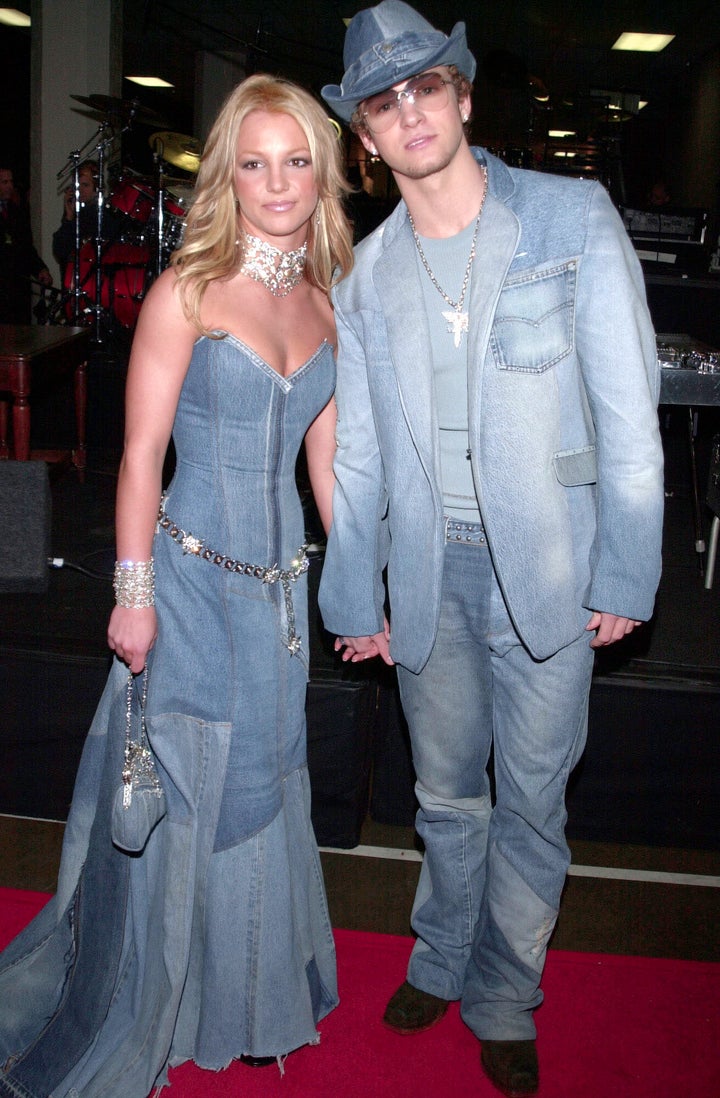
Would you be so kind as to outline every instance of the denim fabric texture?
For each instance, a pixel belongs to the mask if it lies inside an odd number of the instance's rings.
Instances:
[[[338,115],[348,122],[361,100],[419,73],[440,65],[454,64],[471,81],[475,75],[476,63],[467,46],[464,23],[456,23],[449,37],[435,29],[417,12],[401,0],[384,0],[380,4],[358,12],[349,23],[344,46],[344,62],[346,70],[340,85],[327,85],[322,88],[322,96]]]
[[[318,1039],[316,1025],[337,1003],[334,945],[310,814],[304,715],[307,674],[307,606],[303,579],[293,585],[293,605],[304,649],[292,656],[284,643],[287,609],[278,585],[264,585],[255,577],[234,575],[188,552],[160,529],[154,547],[159,634],[150,664],[146,725],[168,808],[140,856],[123,854],[110,843],[111,802],[120,780],[125,733],[125,665],[115,662],[84,749],[65,837],[57,895],[0,958],[0,1096],[18,1098],[143,1098],[167,1081],[167,1068],[192,1058],[201,1067],[219,1071],[240,1055],[279,1056]],[[174,429],[178,468],[168,493],[167,514],[218,552],[263,566],[289,564],[305,536],[295,479],[295,460],[306,429],[333,393],[334,357],[327,343],[289,378],[283,378],[234,338],[198,340],[183,388]]]
[[[468,388],[469,442],[476,495],[501,589],[522,641],[538,660],[573,642],[595,609],[644,621],[651,617],[660,570],[663,506],[663,459],[657,413],[660,372],[640,265],[616,210],[600,184],[510,168],[482,149],[473,152],[487,166],[489,190],[482,215],[468,301]],[[429,656],[438,624],[444,543],[443,510],[428,323],[406,207],[402,200],[384,224],[357,246],[355,269],[333,290],[338,334],[338,442],[333,519],[320,588],[320,604],[326,628],[342,636],[370,635],[382,629],[385,593],[381,578],[386,565],[393,620],[391,655],[402,665],[417,672]]]
[[[449,540],[445,548],[440,623],[430,659],[419,675],[398,667],[401,698],[410,729],[419,807],[415,826],[426,848],[412,914],[412,927],[418,937],[409,963],[408,980],[415,986],[441,998],[462,1000],[462,1016],[478,1037],[488,1039],[528,1039],[536,1036],[532,1013],[542,1000],[538,985],[570,858],[564,837],[566,781],[585,744],[592,655],[587,634],[543,662],[534,660],[521,643],[507,614],[487,549],[477,531],[473,542]],[[487,767],[493,749],[495,802],[492,806]]]
[[[437,996],[462,999],[462,1016],[479,1038],[532,1039],[544,957],[569,859],[564,837],[566,781],[584,743],[592,659],[587,625],[594,610],[641,621],[651,617],[660,571],[664,493],[662,448],[657,415],[660,372],[640,264],[609,196],[599,184],[510,168],[481,148],[472,150],[489,177],[467,298],[468,449],[485,545],[446,539],[430,331],[416,250],[404,202],[357,248],[354,270],[333,291],[338,339],[336,490],[319,600],[326,628],[341,636],[368,636],[380,632],[389,601],[390,644],[411,735],[420,807],[416,824],[427,848],[412,918],[418,939],[409,967],[409,982]],[[484,771],[493,748],[497,803]]]

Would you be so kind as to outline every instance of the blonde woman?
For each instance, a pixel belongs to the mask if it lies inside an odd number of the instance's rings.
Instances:
[[[190,1060],[213,1071],[237,1058],[251,1065],[270,1063],[317,1037],[316,1023],[337,1003],[333,942],[309,811],[304,708],[308,666],[304,523],[295,483],[295,461],[302,441],[320,516],[329,525],[333,477],[335,332],[328,290],[353,264],[336,132],[313,96],[285,81],[258,74],[239,84],[224,106],[207,141],[183,246],[149,292],[137,326],[128,372],[125,446],[118,485],[116,599],[107,634],[117,658],[81,764],[67,833],[58,895],[3,956],[0,977],[0,1006],[0,1095],[142,1098],[167,1080],[167,1067]],[[165,814],[138,853],[128,855],[114,846],[110,806],[121,772],[128,669],[146,683],[146,726],[164,795]],[[162,496],[162,470],[171,434],[176,452],[175,474]]]

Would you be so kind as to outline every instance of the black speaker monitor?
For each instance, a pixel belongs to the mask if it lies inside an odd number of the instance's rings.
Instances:
[[[51,500],[47,465],[41,461],[4,461],[0,462],[0,593],[41,593],[47,590],[49,572],[51,508]]]

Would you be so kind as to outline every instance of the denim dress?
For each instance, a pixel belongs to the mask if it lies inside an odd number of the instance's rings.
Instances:
[[[198,339],[183,387],[173,432],[177,461],[154,542],[159,635],[151,657],[146,711],[148,731],[168,809],[139,856],[124,853],[112,844],[110,807],[122,773],[127,668],[115,660],[83,751],[66,830],[56,896],[0,957],[0,1095],[28,1098],[140,1098],[168,1082],[167,1068],[191,1059],[202,1067],[218,1071],[243,1054],[280,1057],[304,1044],[319,1041],[316,1025],[337,1003],[334,947],[318,855],[310,820],[304,710],[308,670],[306,576],[273,583],[265,568],[290,569],[304,540],[303,514],[295,482],[295,462],[306,429],[332,395],[335,375],[333,351],[327,343],[286,379],[233,336]],[[253,566],[239,571],[224,566],[222,557]]]

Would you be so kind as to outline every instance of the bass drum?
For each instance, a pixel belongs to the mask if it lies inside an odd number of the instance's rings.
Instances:
[[[101,276],[100,306],[103,310],[125,329],[134,329],[144,297],[148,287],[148,272],[150,261],[150,251],[147,245],[115,242],[101,256],[100,264]],[[94,243],[88,242],[81,247],[79,256],[80,312],[79,324],[92,324],[96,300],[96,256]],[[69,296],[65,306],[65,312],[68,320],[73,322],[75,313],[74,292],[74,265],[71,260],[67,267],[64,279],[64,288]]]
[[[103,306],[108,308],[119,324],[125,329],[133,329],[137,321],[142,303],[148,288],[148,273],[150,262],[150,250],[148,246],[118,242],[111,245],[102,257],[103,284],[102,297]],[[107,285],[107,302],[105,288]]]

